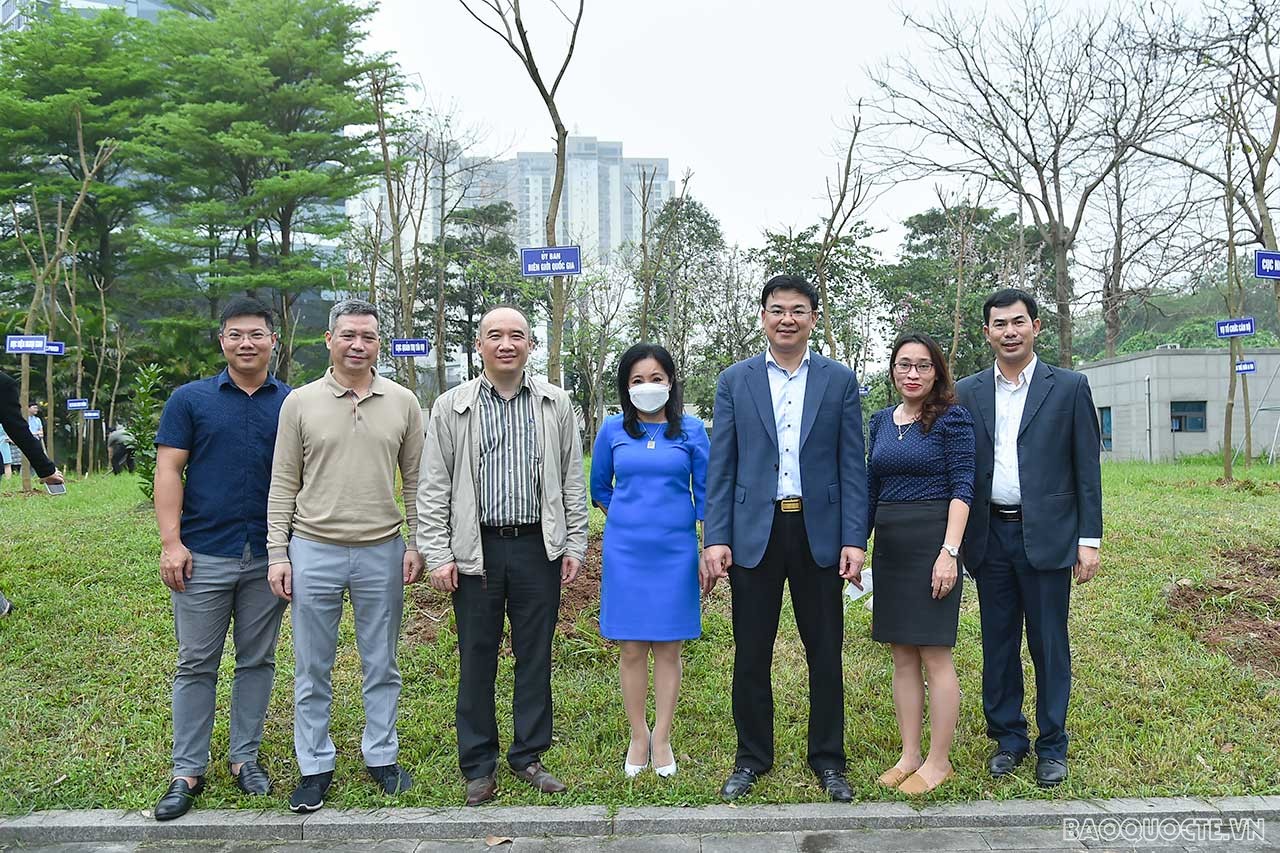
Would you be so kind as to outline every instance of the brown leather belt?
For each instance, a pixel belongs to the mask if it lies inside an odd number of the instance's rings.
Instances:
[[[783,513],[793,513],[802,511],[802,498],[798,497],[791,497],[777,500],[776,505]]]

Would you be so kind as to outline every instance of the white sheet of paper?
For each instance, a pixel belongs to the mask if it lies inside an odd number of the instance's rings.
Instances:
[[[865,568],[862,572],[861,577],[862,589],[859,589],[851,583],[847,584],[845,593],[848,598],[849,602],[857,601],[864,596],[872,592],[873,581],[871,568]]]

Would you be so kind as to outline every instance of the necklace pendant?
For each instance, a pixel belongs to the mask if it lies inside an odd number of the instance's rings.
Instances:
[[[654,449],[656,445],[655,440],[651,438],[648,441],[646,445],[647,449]]]
[[[900,442],[904,439],[905,433],[900,432],[897,437]]]

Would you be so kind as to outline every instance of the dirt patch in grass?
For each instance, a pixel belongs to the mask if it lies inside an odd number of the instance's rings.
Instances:
[[[1213,481],[1213,485],[1229,488],[1234,491],[1255,494],[1267,494],[1280,492],[1280,482],[1274,481],[1260,481],[1247,478],[1227,480],[1223,478],[1219,478]]]
[[[1169,607],[1185,622],[1186,626],[1201,642],[1226,654],[1237,663],[1272,678],[1280,678],[1280,548],[1248,547],[1220,552],[1220,567],[1217,576],[1198,585],[1187,579],[1177,581],[1169,595]]]
[[[572,636],[578,633],[577,622],[581,613],[598,607],[601,587],[601,548],[599,540],[593,538],[589,545],[585,563],[574,583],[562,588],[562,599],[558,617],[557,632],[565,636]],[[449,594],[433,589],[424,581],[411,588],[410,594],[412,603],[405,628],[406,641],[411,644],[434,642],[439,632],[444,629],[453,630],[450,612],[452,605]],[[502,653],[509,654],[509,638],[504,638]]]

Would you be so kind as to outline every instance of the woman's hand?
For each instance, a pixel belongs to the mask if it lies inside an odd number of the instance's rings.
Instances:
[[[932,575],[932,598],[941,599],[951,592],[957,582],[958,576],[957,558],[953,557],[944,550],[940,550],[939,555],[935,562]]]

